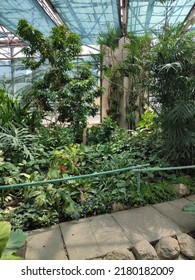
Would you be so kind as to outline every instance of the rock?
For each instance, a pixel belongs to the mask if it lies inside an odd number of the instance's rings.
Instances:
[[[101,257],[98,257],[90,259],[91,260],[103,260],[103,258]]]
[[[134,254],[138,260],[155,260],[159,259],[156,252],[154,248],[147,240],[144,239],[135,244],[135,247],[132,248],[132,250]]]
[[[178,258],[178,257],[180,253],[180,247],[178,242],[175,238],[171,237],[164,237],[159,240],[155,247],[158,257],[163,260],[174,259]]]
[[[180,246],[180,249],[182,254],[190,259],[195,259],[195,240],[190,236],[187,234],[183,233],[178,235],[177,236],[178,242]]]
[[[174,186],[176,191],[180,196],[184,196],[190,193],[189,189],[186,185],[182,184],[177,184],[175,185]]]
[[[180,254],[178,258],[176,259],[179,260],[188,260],[190,259],[185,256],[181,254]]]
[[[112,205],[112,210],[110,211],[115,212],[126,210],[128,209],[128,207],[121,203],[117,203],[115,201]]]
[[[127,249],[116,249],[111,252],[107,253],[105,257],[104,256],[104,260],[135,260],[135,258],[132,252],[131,252]]]

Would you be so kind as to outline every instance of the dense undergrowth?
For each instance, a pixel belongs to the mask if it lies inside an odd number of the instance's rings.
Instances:
[[[122,168],[135,165],[148,164],[154,167],[171,166],[163,155],[160,129],[153,113],[148,111],[143,116],[136,130],[130,132],[130,134],[120,128],[107,117],[101,127],[93,127],[88,130],[87,136],[88,142],[86,146],[79,144],[71,144],[71,130],[58,125],[50,127],[41,126],[35,137],[27,138],[30,142],[25,142],[26,147],[21,146],[19,139],[21,134],[14,135],[16,145],[6,150],[6,145],[1,144],[0,167],[0,184],[5,185],[19,183],[54,179]],[[64,221],[111,212],[114,203],[121,203],[130,208],[171,200],[180,196],[174,191],[173,183],[185,183],[190,187],[192,194],[194,191],[193,180],[191,176],[177,172],[146,172],[141,177],[141,193],[137,194],[137,182],[135,173],[131,170],[117,173],[59,183],[1,190],[0,203],[0,219],[10,221],[13,228],[20,228],[26,230],[47,226]],[[48,133],[46,142],[46,133]]]

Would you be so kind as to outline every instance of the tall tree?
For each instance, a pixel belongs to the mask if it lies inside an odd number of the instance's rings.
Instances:
[[[96,82],[97,82],[89,68],[88,64],[83,59],[78,68],[77,57],[81,52],[82,48],[80,39],[78,35],[69,31],[67,27],[63,25],[57,26],[51,29],[50,36],[46,38],[43,34],[32,26],[25,20],[21,19],[18,24],[17,34],[28,43],[28,47],[24,48],[23,51],[26,57],[23,61],[27,68],[34,70],[45,65],[47,66],[47,69],[42,79],[41,79],[34,84],[31,91],[27,92],[27,98],[30,98],[34,105],[44,112],[45,111],[51,111],[55,108],[58,116],[58,120],[69,123],[75,133],[75,141],[81,142],[82,135],[82,130],[87,126],[87,116],[92,115],[94,116],[98,109],[94,102],[95,98],[101,95],[102,91],[97,87]],[[78,131],[80,131],[81,136],[78,136]]]

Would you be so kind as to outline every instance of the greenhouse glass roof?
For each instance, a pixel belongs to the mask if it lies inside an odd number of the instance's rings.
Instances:
[[[120,28],[119,12],[118,5],[118,0],[95,0],[97,1],[89,0],[75,0],[73,1],[69,0],[65,1],[61,0],[51,0],[51,2],[56,9],[60,16],[70,29],[72,31],[80,35],[81,39],[84,44],[88,44],[95,43],[97,39],[99,33],[104,33],[107,31],[107,27],[108,23],[116,29]]]
[[[164,4],[161,3],[161,1],[156,1],[152,0],[148,1],[141,0],[139,1],[129,1],[128,12],[128,24],[127,31],[130,32],[141,34],[145,31],[160,31],[165,24],[165,20],[169,25],[174,25],[185,20],[190,11],[194,4],[194,0],[184,0],[168,1]]]
[[[148,0],[150,1],[139,0],[57,0],[1,0],[0,11],[0,25],[2,25],[9,30],[14,33],[16,32],[18,21],[21,18],[28,20],[30,24],[41,31],[46,36],[48,36],[50,29],[59,23],[54,20],[48,12],[47,6],[52,10],[54,14],[57,14],[64,24],[68,26],[71,31],[76,33],[81,37],[83,45],[88,44],[96,44],[97,40],[98,34],[107,32],[108,24],[116,29],[120,28],[124,32],[133,32],[139,34],[149,30],[162,30],[162,27],[165,23],[166,14],[168,24],[176,24],[179,22],[184,22],[190,11],[195,10],[195,4],[194,0]]]
[[[55,24],[44,10],[36,0],[1,0],[0,3],[0,24],[7,28],[10,31],[15,34],[16,32],[17,27],[19,19],[22,18],[28,20],[31,25],[38,29],[46,36],[50,35],[49,34],[50,29],[55,26]]]

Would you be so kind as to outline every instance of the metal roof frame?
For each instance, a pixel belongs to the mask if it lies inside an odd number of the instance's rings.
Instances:
[[[39,30],[46,36],[48,36],[51,28],[60,24],[66,24],[72,32],[78,33],[80,35],[83,45],[92,45],[96,44],[96,40],[99,33],[106,33],[108,22],[116,28],[121,30],[121,34],[125,36],[127,32],[133,32],[137,34],[141,34],[145,31],[150,31],[153,29],[159,30],[164,23],[165,9],[160,1],[152,0],[147,1],[143,0],[57,0],[1,0],[0,16],[0,52],[1,58],[10,59],[14,56],[10,54],[13,47],[22,47],[26,44],[15,36],[18,20],[23,18],[29,21],[29,23]],[[195,23],[195,7],[194,0],[176,0],[170,5],[170,9],[167,14],[170,22],[172,24],[182,21],[186,23],[186,32],[193,19]],[[11,48],[7,53],[1,48]],[[159,13],[163,14],[160,17]],[[156,11],[160,8],[159,12]]]

